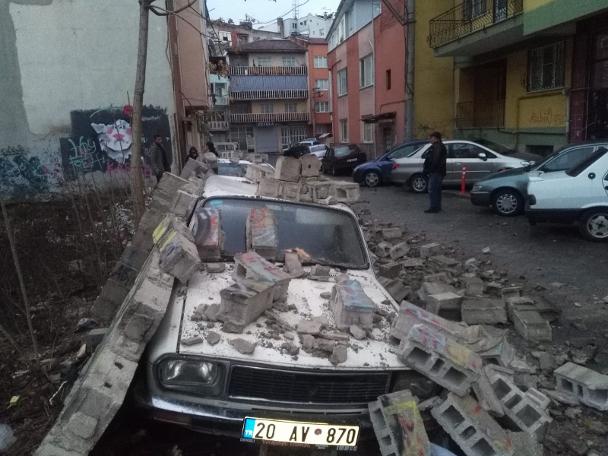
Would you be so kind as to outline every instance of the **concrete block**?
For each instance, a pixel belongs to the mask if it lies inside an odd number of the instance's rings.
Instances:
[[[406,301],[401,304],[398,317],[394,322],[390,335],[399,340],[403,340],[414,325],[419,324],[427,325],[455,338],[460,337],[463,332],[467,330],[467,325],[462,323],[447,320]]]
[[[527,340],[538,342],[550,342],[552,339],[552,330],[548,321],[543,318],[536,310],[524,310],[520,309],[513,311],[513,322],[515,330],[523,337]]]
[[[438,255],[441,251],[441,245],[437,243],[431,243],[420,246],[419,251],[421,259],[422,258],[428,258],[432,256]]]
[[[471,273],[464,273],[460,279],[465,288],[465,294],[468,296],[483,296],[485,289],[485,284],[483,280],[475,274]]]
[[[402,270],[402,264],[395,262],[391,262],[387,263],[383,263],[378,265],[379,273],[382,276],[388,278],[395,278],[399,276],[399,274]]]
[[[196,246],[201,260],[206,261],[217,261],[221,260],[223,239],[221,227],[220,211],[213,208],[198,208],[193,215],[190,225],[194,240]]]
[[[366,329],[372,327],[375,304],[365,293],[359,282],[353,279],[348,279],[337,282],[333,287],[330,302],[330,307],[334,315],[336,326],[340,329],[347,329],[352,325],[356,325]]]
[[[419,258],[407,258],[402,261],[403,268],[405,269],[409,269],[422,268],[424,265],[424,260],[423,260]]]
[[[405,241],[397,244],[392,247],[391,248],[389,252],[390,257],[394,260],[397,260],[405,256],[409,253],[410,249],[409,245]]]
[[[370,417],[382,456],[417,456],[430,454],[430,444],[421,415],[416,404],[416,400],[409,390],[405,390],[380,396],[377,401],[372,402],[368,405]]]
[[[513,310],[536,310],[535,303],[534,299],[524,296],[511,296],[504,299],[507,309],[507,313],[510,320],[513,321]]]
[[[379,243],[378,243],[375,249],[375,252],[377,256],[381,258],[385,258],[389,256],[393,245],[387,242],[383,241]]]
[[[295,278],[303,276],[305,272],[302,266],[298,253],[294,251],[286,251],[284,255],[284,269],[286,273]]]
[[[603,375],[591,369],[569,362],[554,371],[556,382],[556,389],[560,392],[571,397],[588,406],[603,411],[608,411],[608,375]]]
[[[265,207],[251,208],[246,221],[246,237],[248,250],[252,250],[265,258],[272,259],[276,259],[277,255],[278,237],[276,221],[272,212],[269,208]]]
[[[294,182],[280,181],[280,192],[279,196],[285,200],[294,201],[298,201],[300,194],[300,190],[301,184],[298,182]]]
[[[170,236],[171,238],[174,232],[178,232],[192,242],[194,242],[194,238],[192,233],[182,220],[178,219],[175,215],[169,214],[162,219],[162,220],[156,227],[152,233],[152,238],[154,245],[164,244]]]
[[[279,198],[281,190],[280,182],[273,177],[263,177],[260,181],[255,195],[264,197]]]
[[[320,174],[320,170],[322,162],[319,158],[312,154],[307,154],[300,157],[301,165],[301,173],[302,177],[318,177]]]
[[[289,283],[291,278],[288,274],[253,251],[234,255],[235,267],[233,277],[236,282],[244,284],[248,286],[255,286],[255,283],[270,284],[276,287],[274,294],[274,300],[286,299]]]
[[[107,327],[105,328],[95,328],[88,331],[84,337],[85,342],[88,350],[93,350],[101,343],[105,336],[109,331]]]
[[[508,320],[504,301],[499,300],[479,297],[467,297],[462,302],[461,310],[462,320],[468,324],[487,324],[492,325],[500,323],[507,323]]]
[[[201,262],[197,248],[194,243],[180,232],[172,230],[159,246],[160,256],[159,264],[161,270],[171,275],[184,284],[188,282],[194,272],[200,268]]]
[[[186,221],[190,216],[193,210],[195,205],[198,198],[196,194],[189,193],[182,190],[178,190],[176,194],[172,203],[171,212],[176,216]]]
[[[428,274],[423,277],[423,281],[426,282],[441,282],[450,285],[452,280],[451,279],[451,275],[444,271],[440,272],[431,274]]]
[[[452,286],[445,283],[445,282],[436,281],[434,282],[423,282],[420,289],[416,292],[420,300],[426,302],[429,295],[445,293],[451,292],[454,293],[457,291]]]
[[[309,184],[311,188],[312,192],[312,198],[314,202],[318,203],[322,203],[328,199],[332,197],[332,186],[331,182],[327,181],[319,181],[315,182],[310,182]]]
[[[255,183],[259,183],[265,178],[273,177],[274,173],[274,170],[268,166],[264,166],[259,164],[252,163],[247,165],[245,177]]]
[[[277,160],[275,168],[275,173],[274,175],[275,179],[285,181],[296,182],[300,179],[301,173],[301,168],[302,164],[300,160],[292,157],[280,156]]]
[[[332,279],[331,274],[331,267],[327,266],[315,264],[310,268],[310,272],[308,278],[312,280],[319,281],[327,282]]]
[[[188,179],[193,176],[196,177],[200,177],[204,175],[207,170],[207,166],[200,161],[192,158],[188,158],[188,159],[184,165],[180,174],[180,177],[184,179]]]
[[[388,241],[399,239],[402,237],[403,233],[402,229],[399,227],[388,227],[390,228],[385,228],[381,230],[382,235],[383,239],[387,240]]]
[[[501,297],[505,300],[512,297],[518,297],[522,296],[522,288],[518,286],[510,286],[512,287],[507,287],[502,289],[501,292]]]
[[[305,178],[301,180],[298,190],[299,191],[297,200],[303,202],[313,202],[313,191],[311,183],[313,181]]]
[[[453,258],[448,257],[444,255],[434,255],[429,258],[429,262],[437,267],[441,269],[449,269],[453,270],[461,268],[461,263]]]
[[[488,371],[487,366],[484,366],[477,381],[472,384],[472,389],[477,400],[483,409],[491,413],[495,416],[500,417],[504,416],[504,412],[502,403],[498,398],[494,389],[489,379],[488,372],[494,372],[492,371]]]
[[[344,182],[332,181],[331,194],[335,202],[340,203],[353,203],[359,200],[360,196],[360,187],[358,183],[350,182]]]
[[[486,283],[486,293],[490,296],[500,298],[502,295],[503,286],[498,282],[494,281],[493,281]]]
[[[234,284],[220,291],[221,302],[220,311],[217,318],[224,322],[223,331],[241,333],[246,326],[254,321],[267,310],[273,306],[274,300],[275,286],[270,283],[266,283],[254,289],[248,287],[241,284]]]
[[[402,339],[398,350],[398,355],[401,361],[447,389],[461,396],[466,394],[472,385],[479,377],[482,366],[482,360],[477,354],[447,335],[434,328],[420,324],[415,324],[404,339]]]
[[[471,396],[461,398],[449,392],[445,401],[431,409],[431,414],[441,426],[459,446],[467,456],[509,456],[514,455],[514,447],[511,435],[506,431],[486,412],[480,406]]]
[[[552,420],[545,409],[549,403],[549,399],[545,395],[533,388],[529,389],[525,393],[518,387],[507,377],[494,372],[490,377],[490,381],[497,398],[498,398],[506,415],[516,424],[519,429],[530,434],[534,434],[546,424]]]
[[[450,310],[460,310],[461,302],[463,301],[463,297],[453,292],[443,292],[445,293],[432,294],[427,296],[426,303],[426,310],[432,313],[437,314],[441,311]]]
[[[383,286],[397,303],[399,303],[407,297],[411,292],[411,288],[404,285],[403,281],[399,279],[389,279],[382,284]]]

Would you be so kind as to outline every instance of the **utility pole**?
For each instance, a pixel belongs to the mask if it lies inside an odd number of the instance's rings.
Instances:
[[[134,94],[132,124],[132,138],[131,171],[131,187],[134,209],[135,225],[137,226],[145,210],[144,191],[144,184],[142,168],[142,118],[143,100],[145,85],[145,79],[147,59],[149,12],[149,7],[154,0],[139,0],[140,9],[139,22],[139,31],[137,61]]]
[[[404,14],[406,31],[406,66],[405,89],[405,140],[410,141],[414,139],[414,125],[415,121],[414,98],[414,84],[415,46],[415,0],[406,0],[405,5],[405,10]]]

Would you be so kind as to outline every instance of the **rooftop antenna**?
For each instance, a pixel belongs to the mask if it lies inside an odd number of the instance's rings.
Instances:
[[[299,16],[299,0],[293,0],[293,6],[294,16],[294,20],[297,21]]]

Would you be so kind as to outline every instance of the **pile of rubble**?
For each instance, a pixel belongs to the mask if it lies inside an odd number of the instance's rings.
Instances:
[[[539,363],[530,363],[526,353],[518,353],[507,338],[533,345],[552,342],[551,321],[560,315],[548,301],[524,295],[521,287],[512,285],[500,274],[484,267],[486,262],[471,258],[463,263],[444,254],[442,246],[436,243],[423,244],[417,236],[405,236],[400,227],[370,222],[364,225],[365,236],[374,256],[374,266],[382,283],[400,305],[400,310],[390,334],[398,344],[395,349],[402,362],[444,388],[443,394],[420,403],[408,390],[382,396],[368,406],[382,455],[430,455],[431,447],[423,423],[432,417],[467,456],[543,455],[542,444],[546,425],[553,420],[548,409],[551,403],[583,404],[601,411],[608,410],[608,377],[570,361],[550,373],[556,362],[549,353],[538,350],[532,353]]]
[[[282,156],[278,158],[274,171],[261,165],[248,165],[246,177],[258,185],[257,196],[280,198],[292,201],[312,202],[320,204],[351,203],[356,202],[360,195],[360,189],[358,184],[351,182],[331,180],[321,175],[321,161],[315,155],[307,154],[299,158]]]

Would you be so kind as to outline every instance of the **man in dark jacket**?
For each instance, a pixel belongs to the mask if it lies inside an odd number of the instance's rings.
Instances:
[[[424,212],[428,213],[436,213],[441,211],[442,181],[446,175],[447,161],[447,150],[445,146],[442,142],[441,134],[438,132],[432,132],[429,137],[431,144],[430,148],[424,163],[424,173],[428,179],[428,190],[430,198],[430,208]]]
[[[150,157],[151,167],[157,179],[157,183],[161,178],[163,173],[170,170],[171,161],[165,149],[162,144],[162,136],[158,134],[154,136],[153,143],[150,148]]]

